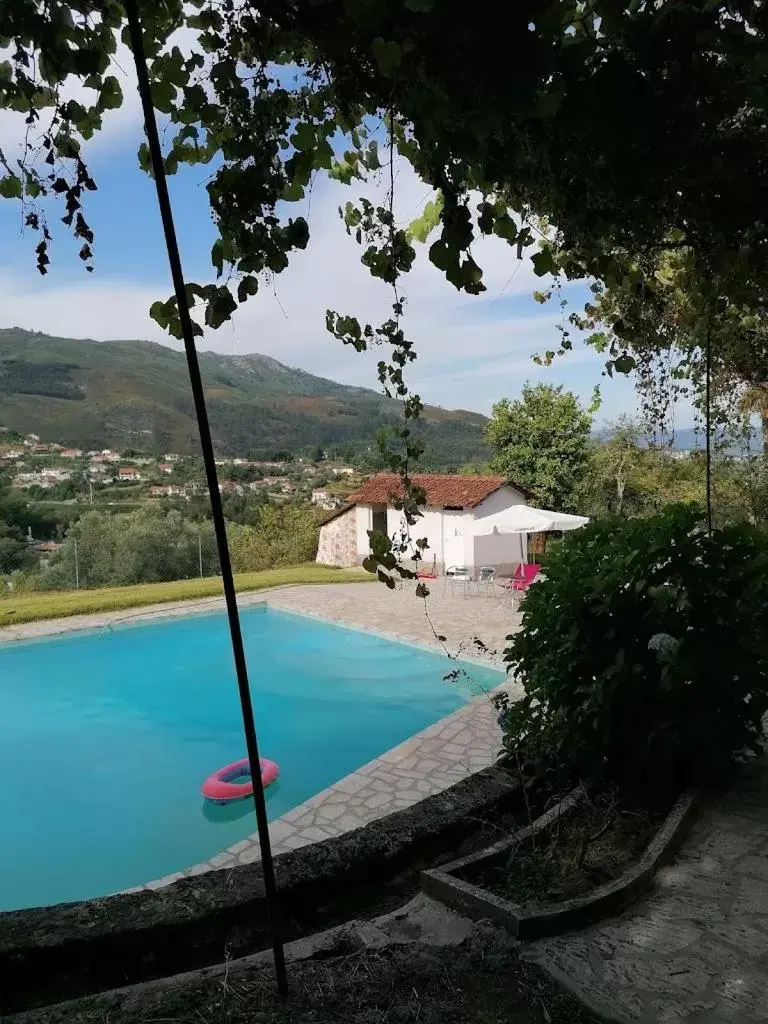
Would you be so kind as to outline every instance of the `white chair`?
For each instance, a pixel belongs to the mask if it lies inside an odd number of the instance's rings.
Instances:
[[[468,595],[469,587],[472,581],[471,573],[468,567],[462,566],[455,566],[447,568],[444,580],[443,595],[449,587],[454,595],[457,587],[461,587],[465,600]]]
[[[479,568],[479,574],[476,583],[479,595],[483,595],[492,597],[495,596],[495,571],[494,567],[484,566]]]

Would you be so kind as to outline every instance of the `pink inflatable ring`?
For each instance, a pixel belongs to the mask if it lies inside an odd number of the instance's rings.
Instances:
[[[243,758],[219,769],[206,779],[202,787],[202,794],[205,798],[220,803],[224,803],[248,797],[253,793],[253,784],[250,778],[250,763],[248,758]],[[261,776],[263,787],[267,786],[276,780],[279,774],[278,764],[262,757],[260,761]],[[238,782],[234,781],[245,776],[249,777],[247,781]]]

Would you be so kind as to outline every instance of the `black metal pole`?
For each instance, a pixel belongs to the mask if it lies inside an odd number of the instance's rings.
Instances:
[[[708,310],[707,315],[707,327],[705,339],[706,348],[705,355],[705,412],[706,434],[706,504],[707,526],[708,533],[712,534],[713,524],[713,491],[712,468],[711,435],[711,317]]]
[[[125,0],[125,5],[157,195],[180,319],[204,462],[225,597],[247,749],[253,784],[253,793],[261,853],[264,885],[273,944],[274,962],[278,988],[284,997],[287,993],[287,979],[273,862],[269,836],[266,803],[261,777],[258,746],[236,595],[210,429],[192,324],[152,100],[140,22],[136,0]]]

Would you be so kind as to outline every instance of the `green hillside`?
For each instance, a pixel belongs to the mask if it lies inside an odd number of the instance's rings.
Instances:
[[[197,450],[197,434],[184,354],[148,341],[97,341],[57,338],[16,328],[0,329],[0,424],[20,433],[33,432],[46,439],[85,449],[128,446],[156,453],[167,451],[191,453]],[[296,449],[312,445],[346,445],[363,448],[373,443],[380,428],[399,423],[399,405],[373,391],[339,384],[290,367],[263,355],[230,356],[201,351],[200,359],[215,444],[221,454]],[[435,468],[488,457],[481,436],[485,418],[476,413],[427,407],[422,428],[427,446],[423,465]]]

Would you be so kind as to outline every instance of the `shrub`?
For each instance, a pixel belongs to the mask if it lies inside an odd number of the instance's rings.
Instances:
[[[314,561],[317,552],[319,525],[315,511],[309,506],[287,505],[280,507],[265,505],[259,511],[259,520],[256,528],[231,525],[229,533],[231,554],[233,566],[236,572],[258,571],[269,568],[284,567]]]
[[[689,785],[704,785],[722,780],[735,759],[761,746],[763,717],[768,709],[768,537],[757,529],[743,524],[705,533],[698,511],[686,506],[673,506],[651,519],[600,520],[567,537],[547,564],[547,578],[531,588],[526,597],[523,628],[511,640],[505,659],[525,688],[524,699],[501,710],[505,747],[526,762],[564,769],[571,778],[595,778],[649,795]]]
[[[40,589],[92,588],[129,585],[197,577],[201,575],[210,576],[218,574],[218,559],[210,523],[197,523],[185,518],[176,509],[165,513],[150,509],[140,509],[130,513],[87,512],[71,527],[61,548],[51,560],[50,567],[39,575]]]

